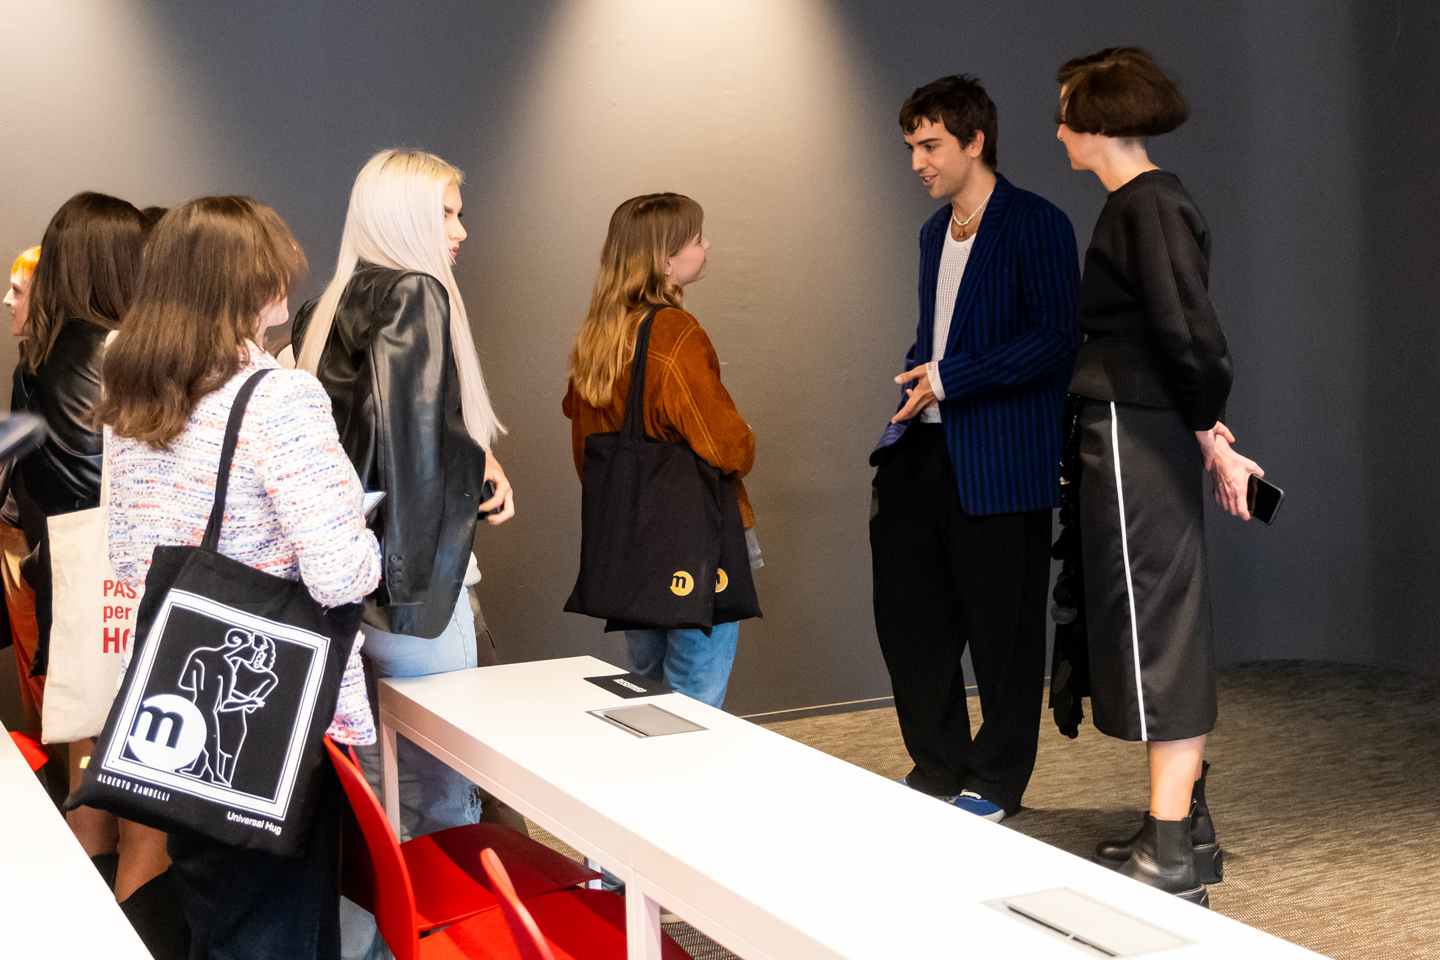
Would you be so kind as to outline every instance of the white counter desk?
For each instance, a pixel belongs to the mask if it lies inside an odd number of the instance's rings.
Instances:
[[[150,960],[150,955],[115,902],[113,896],[5,730],[0,725],[0,955],[10,960],[87,960],[97,957],[116,960]]]
[[[626,881],[631,960],[658,958],[658,905],[662,904],[746,960],[895,960],[913,957],[1077,958],[1105,955],[1056,936],[993,903],[1028,893],[1065,888],[1089,898],[1084,909],[1102,916],[1108,907],[1166,930],[1182,942],[1148,956],[1175,960],[1313,957],[1317,955],[937,801],[677,693],[627,701],[582,679],[625,672],[591,657],[481,668],[424,678],[381,681],[379,707],[386,764],[387,806],[394,822],[394,735],[397,730]],[[588,714],[588,710],[651,702],[707,728],[697,732],[641,739]]]

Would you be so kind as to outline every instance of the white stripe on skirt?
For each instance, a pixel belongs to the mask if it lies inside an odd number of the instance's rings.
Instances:
[[[1119,520],[1132,638],[1132,649],[1137,700],[1140,724],[1141,741],[1148,741],[1145,706],[1141,678],[1141,669],[1135,599],[1128,548],[1128,539],[1118,437],[1118,421],[1115,403],[1111,401],[1110,405],[1112,453],[1119,515]]]

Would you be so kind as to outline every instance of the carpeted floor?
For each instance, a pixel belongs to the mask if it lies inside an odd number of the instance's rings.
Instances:
[[[1211,887],[1212,909],[1339,960],[1403,960],[1440,956],[1440,735],[1440,681],[1332,664],[1282,662],[1246,665],[1221,671],[1221,717],[1207,748],[1212,767],[1207,794],[1226,855],[1225,882]],[[1075,742],[1060,736],[1047,712],[1042,723],[1039,759],[1021,814],[1006,822],[1014,829],[1086,857],[1098,839],[1132,833],[1149,798],[1142,746],[1105,738],[1086,723]],[[892,709],[775,723],[771,729],[887,777],[901,778],[910,768]],[[971,698],[972,724],[979,721],[978,699]]]
[[[1212,764],[1208,795],[1226,857],[1225,882],[1211,887],[1212,909],[1339,960],[1405,960],[1440,957],[1440,696],[1440,681],[1333,664],[1282,662],[1231,667],[1220,674],[1221,718],[1207,750]],[[1083,857],[1098,839],[1132,833],[1149,798],[1142,746],[1105,738],[1086,723],[1075,742],[1060,736],[1047,711],[1042,722],[1039,759],[1022,811],[1007,825]],[[780,733],[891,779],[904,776],[910,767],[892,708],[766,724]],[[731,955],[681,922],[665,928],[699,960],[727,960]],[[979,724],[979,700],[971,698],[972,723]],[[532,825],[536,839],[554,840]]]

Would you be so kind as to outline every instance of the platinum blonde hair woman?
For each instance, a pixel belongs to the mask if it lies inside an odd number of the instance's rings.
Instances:
[[[384,570],[380,586],[366,601],[363,654],[371,677],[401,677],[441,673],[478,666],[473,615],[465,585],[480,579],[472,554],[479,513],[494,525],[514,515],[513,491],[489,447],[504,430],[491,407],[452,265],[467,234],[462,224],[461,170],[430,153],[390,149],[376,154],[363,166],[353,185],[335,274],[317,303],[300,308],[293,335],[298,367],[316,374],[330,398],[341,441],[367,491],[385,492],[369,523],[380,541]],[[407,838],[479,820],[479,794],[469,781],[407,741],[399,749],[402,834]],[[369,913],[346,910],[342,924],[346,957],[372,954],[383,949]],[[378,749],[365,746],[356,751],[371,785],[380,787]]]
[[[362,261],[382,268],[423,272],[439,280],[449,297],[449,331],[460,382],[464,421],[473,439],[488,452],[496,437],[506,432],[493,411],[474,346],[465,307],[451,268],[460,242],[447,237],[446,195],[452,187],[456,195],[465,178],[460,170],[435,155],[419,151],[391,149],[375,154],[360,171],[352,189],[336,272],[315,307],[304,348],[296,356],[297,367],[315,374],[341,297]],[[443,208],[446,217],[434,215]]]

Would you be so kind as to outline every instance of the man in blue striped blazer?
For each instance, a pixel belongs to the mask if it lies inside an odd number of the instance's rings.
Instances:
[[[996,172],[996,106],[973,77],[945,77],[915,91],[901,109],[900,121],[916,172],[932,197],[948,201],[921,229],[918,333],[896,382],[905,385],[905,398],[870,458],[875,474],[870,525],[876,629],[892,683],[900,727],[914,764],[907,785],[996,822],[1017,811],[1034,766],[1041,710],[1052,507],[1057,507],[1062,405],[1078,345],[1075,321],[1079,276],[1074,230],[1065,214],[1043,198],[1015,187]],[[972,739],[961,655],[968,644],[985,720]]]

